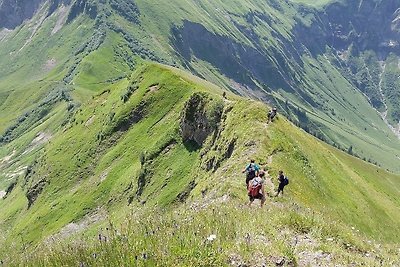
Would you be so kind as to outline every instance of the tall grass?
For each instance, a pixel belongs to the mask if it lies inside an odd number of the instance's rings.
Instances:
[[[313,262],[330,265],[331,260],[337,265],[347,266],[351,264],[374,266],[393,266],[400,263],[399,257],[395,254],[390,254],[397,248],[393,246],[384,246],[368,241],[357,232],[333,221],[326,221],[318,214],[285,201],[284,205],[270,199],[266,208],[262,209],[257,206],[250,208],[235,200],[225,202],[217,200],[200,208],[186,205],[174,210],[146,209],[136,209],[120,223],[110,221],[94,233],[84,236],[75,236],[69,240],[54,240],[33,250],[23,258],[10,256],[5,263],[9,266],[210,266],[273,266],[281,262],[288,266],[295,266]]]

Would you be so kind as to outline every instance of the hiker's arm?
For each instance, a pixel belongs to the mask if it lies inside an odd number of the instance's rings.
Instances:
[[[242,173],[246,172],[247,168],[248,170],[249,165],[247,165],[242,171]]]
[[[262,195],[265,196],[264,184],[263,182],[261,189]]]

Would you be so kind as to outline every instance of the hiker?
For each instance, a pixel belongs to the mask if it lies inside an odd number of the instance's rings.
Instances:
[[[260,207],[263,207],[264,204],[266,199],[265,196],[264,184],[264,180],[263,178],[265,174],[263,171],[260,171],[257,177],[255,177],[251,180],[249,182],[248,190],[249,202],[248,206],[252,206],[251,205],[255,199],[259,199],[261,201],[260,203]]]
[[[277,197],[281,191],[282,192],[282,196],[284,192],[283,191],[285,186],[289,184],[289,180],[288,179],[284,174],[282,170],[279,171],[278,179],[279,183],[278,190],[276,196]]]
[[[253,179],[254,177],[258,176],[260,168],[257,164],[256,164],[254,159],[251,159],[250,164],[247,165],[242,171],[242,173],[245,173],[246,171],[246,185],[248,189],[248,187],[249,181]]]
[[[275,107],[269,111],[268,114],[268,122],[266,123],[272,122],[275,117],[277,114],[277,108]]]
[[[266,189],[266,195],[264,196],[269,197],[273,195],[269,193],[274,191],[274,186],[272,181],[272,177],[270,176],[268,167],[264,167],[262,171],[263,173],[264,171],[264,186]]]

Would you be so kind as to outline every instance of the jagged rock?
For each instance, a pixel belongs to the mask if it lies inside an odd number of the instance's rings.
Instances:
[[[28,200],[28,208],[32,207],[31,206],[35,201],[39,195],[43,190],[47,183],[48,182],[44,179],[38,181],[33,187],[29,188],[26,194],[26,196]]]
[[[11,183],[7,188],[5,192],[5,195],[3,197],[4,199],[7,198],[8,195],[12,192],[15,187],[17,183],[17,181],[15,181]]]
[[[185,143],[195,142],[198,146],[202,146],[204,142],[209,135],[216,130],[221,119],[223,111],[223,106],[222,102],[214,101],[205,93],[194,93],[188,101],[187,101],[181,117],[180,128],[182,138]]]

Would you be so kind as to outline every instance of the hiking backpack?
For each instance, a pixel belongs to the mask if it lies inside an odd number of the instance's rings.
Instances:
[[[248,191],[248,195],[252,197],[256,197],[259,193],[260,190],[262,186],[261,180],[260,182],[258,179],[254,178],[250,183]]]
[[[289,179],[286,175],[285,177],[283,183],[285,186],[289,184]]]
[[[253,163],[250,163],[250,164],[247,170],[247,178],[250,179],[254,178],[256,175],[256,171],[255,167]]]

